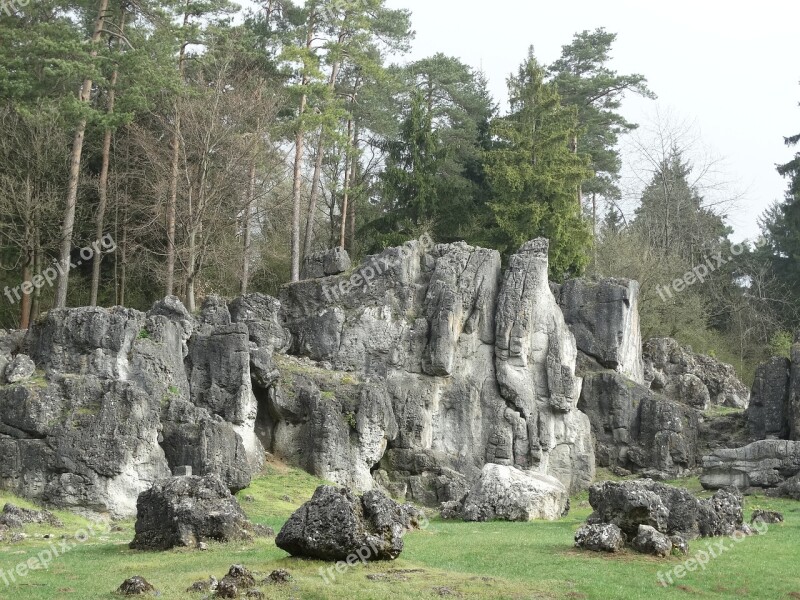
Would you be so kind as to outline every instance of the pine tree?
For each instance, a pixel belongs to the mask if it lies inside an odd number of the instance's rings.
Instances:
[[[517,75],[509,78],[510,115],[495,120],[491,129],[496,142],[486,158],[486,173],[493,195],[491,207],[495,223],[491,234],[496,240],[497,247],[507,256],[527,240],[540,236],[549,238],[551,275],[559,280],[567,274],[580,273],[586,265],[590,236],[588,227],[582,216],[577,197],[578,187],[592,175],[586,156],[574,153],[571,144],[577,132],[576,108],[563,106],[555,84],[545,82],[545,73],[530,49],[528,58],[520,67]]]

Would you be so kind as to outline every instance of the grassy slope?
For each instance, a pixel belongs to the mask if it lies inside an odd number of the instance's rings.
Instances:
[[[317,573],[325,563],[290,559],[268,539],[251,544],[211,544],[208,552],[182,550],[152,554],[133,552],[126,547],[133,534],[133,521],[121,523],[122,531],[96,535],[54,561],[48,570],[37,570],[7,588],[0,577],[0,600],[115,598],[111,593],[125,578],[137,574],[145,577],[160,590],[163,600],[204,596],[183,591],[193,582],[214,575],[221,578],[232,563],[240,563],[263,575],[276,568],[286,568],[293,574],[294,582],[285,586],[261,586],[267,598],[337,599],[438,598],[443,596],[469,598],[625,599],[660,598],[800,598],[800,503],[762,498],[748,498],[749,507],[779,509],[786,515],[786,524],[773,527],[764,535],[746,539],[710,563],[705,571],[690,573],[674,586],[663,588],[656,575],[682,563],[683,559],[658,560],[630,553],[612,556],[581,552],[571,547],[572,535],[589,513],[585,493],[573,499],[573,513],[558,522],[510,523],[499,522],[475,524],[434,520],[425,531],[408,534],[402,558],[394,562],[355,567],[327,585]],[[239,495],[243,507],[255,521],[277,527],[312,493],[319,481],[304,473],[272,464],[264,476]],[[26,529],[32,538],[17,544],[0,544],[0,569],[7,571],[45,549],[50,542],[40,537],[53,529],[39,526]],[[82,518],[59,512],[66,525],[56,536],[73,534],[88,523]],[[699,539],[692,544],[691,553],[703,548],[710,542]],[[11,500],[27,507],[31,504],[0,494],[0,503]],[[689,487],[698,488],[696,480],[688,480]]]

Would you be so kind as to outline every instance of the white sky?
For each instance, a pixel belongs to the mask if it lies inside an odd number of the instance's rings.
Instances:
[[[659,97],[656,102],[631,99],[622,107],[628,120],[644,124],[652,121],[655,111],[692,124],[713,155],[724,159],[719,179],[732,183],[730,193],[742,196],[728,218],[738,240],[758,236],[757,218],[772,201],[782,199],[788,183],[775,172],[775,164],[788,161],[794,153],[783,145],[783,137],[800,132],[800,2],[789,0],[763,0],[749,3],[712,0],[655,2],[627,0],[548,2],[517,0],[387,0],[390,7],[411,9],[416,36],[410,58],[415,59],[441,52],[459,57],[462,61],[487,73],[494,96],[505,110],[505,78],[517,68],[532,44],[540,61],[550,63],[560,55],[561,46],[569,43],[576,32],[601,27],[618,34],[612,67],[622,73],[641,73],[647,77],[651,88]]]

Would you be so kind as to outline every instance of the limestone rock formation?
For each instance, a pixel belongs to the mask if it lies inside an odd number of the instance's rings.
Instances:
[[[644,384],[644,371],[638,306],[639,286],[636,281],[620,279],[604,279],[597,281],[582,279],[570,279],[560,286],[555,286],[558,302],[564,314],[567,323],[575,336],[578,350],[591,357],[604,367],[615,371],[639,384]]]
[[[513,467],[494,464],[486,464],[483,469],[482,474],[465,499],[462,514],[464,520],[473,521],[508,520],[506,521],[557,520],[569,511],[569,493],[560,481],[553,477],[532,472],[524,472]]]
[[[666,535],[679,535],[687,539],[725,535],[730,535],[741,527],[743,522],[742,496],[726,490],[719,490],[710,500],[698,499],[685,489],[675,487],[649,480],[634,480],[636,481],[606,482],[593,485],[589,491],[589,500],[594,511],[587,521],[590,524],[611,523],[616,525],[631,539],[638,535],[640,525],[646,525]]]
[[[351,261],[347,251],[342,248],[336,248],[311,254],[304,259],[301,272],[301,279],[310,279],[336,275],[346,272],[351,268]]]
[[[134,576],[124,581],[116,591],[116,594],[124,596],[131,596],[156,594],[156,589],[141,576]]]
[[[695,469],[699,461],[698,451],[698,413],[689,407],[667,399],[613,371],[600,371],[585,374],[579,409],[589,416],[596,442],[595,449],[597,466],[642,473],[660,479],[675,478],[687,475]]]
[[[138,494],[185,466],[198,476],[217,475],[229,490],[243,489],[263,462],[264,449],[330,481],[360,490],[378,489],[423,503],[460,502],[488,463],[557,478],[570,493],[587,487],[594,477],[594,448],[589,418],[577,408],[582,387],[575,339],[548,284],[548,241],[540,239],[523,244],[503,274],[498,252],[458,243],[433,246],[421,240],[388,249],[353,268],[340,250],[309,261],[305,280],[284,287],[279,300],[255,293],[229,302],[209,295],[196,318],[173,296],[156,303],[148,313],[120,308],[87,308],[50,311],[26,333],[0,332],[0,354],[5,379],[9,364],[28,354],[36,370],[28,380],[0,384],[0,488],[63,507],[78,507],[119,516],[133,515]],[[594,343],[606,348],[603,360],[627,371],[636,341],[634,284],[572,285],[559,296],[591,298],[598,310],[615,318],[615,324],[604,324],[602,316],[580,318]],[[653,423],[645,432],[665,439],[661,466],[689,464],[680,432]],[[661,409],[652,409],[653,419],[674,418]]]
[[[162,551],[177,547],[197,547],[199,543],[209,540],[224,542],[252,539],[253,528],[236,500],[220,479],[215,476],[198,477],[188,476],[160,480],[150,489],[139,496],[137,506],[136,535],[130,546],[133,550]]]
[[[631,541],[631,546],[637,551],[644,554],[648,554],[660,557],[666,557],[670,555],[673,547],[672,539],[649,525],[640,525],[636,536]]]
[[[575,534],[575,546],[584,549],[597,552],[606,552],[615,553],[621,551],[625,545],[625,537],[618,525],[610,524],[594,524],[582,526]]]
[[[458,243],[430,247],[419,241],[368,258],[349,274],[307,280],[285,286],[280,297],[284,324],[291,334],[290,357],[272,356],[281,376],[279,382],[257,386],[261,407],[257,428],[267,449],[326,479],[362,490],[377,485],[428,505],[462,499],[468,483],[477,479],[485,463],[496,463],[553,475],[572,491],[585,487],[592,479],[594,464],[589,421],[576,407],[582,382],[575,375],[576,345],[547,283],[547,241],[528,242],[513,258],[503,278],[498,252]],[[312,363],[304,364],[295,357],[308,358]]]
[[[669,338],[655,338],[644,343],[643,350],[643,357],[645,369],[645,381],[649,383],[650,388],[663,394],[670,399],[704,410],[713,405],[725,406],[733,408],[747,408],[749,401],[749,391],[738,379],[732,366],[722,363],[711,357],[695,353],[687,348],[682,348],[676,340]]]
[[[778,488],[788,479],[800,474],[800,442],[781,440],[762,440],[741,448],[718,450],[702,459],[703,472],[700,483],[707,489],[717,489],[725,487],[735,487],[742,490],[753,488]]]
[[[255,434],[256,401],[251,387],[248,333],[244,325],[214,325],[197,322],[175,297],[156,303],[148,314],[121,308],[84,308],[51,311],[31,328],[23,344],[42,375],[14,384],[0,385],[0,486],[21,495],[66,508],[82,508],[119,517],[135,514],[137,497],[159,479],[169,476],[172,468],[189,465],[197,475],[218,474],[231,490],[244,488],[263,459],[263,450]]]
[[[344,561],[351,557],[363,561],[393,560],[399,556],[403,549],[403,534],[411,525],[410,507],[401,506],[377,491],[370,491],[359,497],[348,489],[329,486],[319,486],[312,498],[297,510],[284,525],[276,538],[276,545],[292,555],[323,560]]]
[[[0,525],[10,529],[21,528],[26,525],[31,524],[45,524],[59,528],[63,528],[63,523],[54,515],[50,512],[45,510],[34,510],[22,508],[10,503],[6,503],[0,515]]]
[[[788,439],[789,433],[789,399],[791,362],[786,358],[775,357],[757,368],[752,392],[750,405],[747,411],[748,426],[750,433],[755,440],[770,439]]]
[[[35,372],[35,365],[31,358],[24,354],[17,354],[7,365],[5,369],[5,381],[10,384],[14,384],[22,382],[30,378]]]

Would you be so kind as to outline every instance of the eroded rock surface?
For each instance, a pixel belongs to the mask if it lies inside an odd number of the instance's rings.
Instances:
[[[555,520],[565,515],[569,508],[569,493],[560,481],[553,477],[533,472],[524,472],[512,467],[493,464],[486,464],[483,469],[482,474],[466,498],[461,514],[465,521],[478,521],[505,520],[510,521]]]
[[[609,524],[594,524],[582,526],[575,534],[575,546],[581,548],[597,552],[606,552],[615,553],[621,551],[625,545],[625,537],[621,529],[616,525],[608,523]]]
[[[323,560],[344,561],[351,557],[363,561],[393,560],[399,556],[403,549],[403,534],[411,525],[411,507],[401,506],[378,491],[370,491],[359,497],[348,489],[329,486],[319,486],[311,499],[298,509],[285,524],[276,538],[276,545],[292,555]]]
[[[675,478],[688,475],[697,467],[699,460],[697,449],[699,420],[697,412],[690,407],[667,399],[613,371],[585,372],[579,408],[589,416],[596,442],[595,453],[598,466],[641,473],[660,479]]]
[[[30,329],[24,343],[40,374],[32,379],[0,386],[0,486],[15,493],[66,508],[81,508],[122,517],[135,514],[137,496],[179,466],[191,466],[196,475],[218,474],[231,490],[244,488],[263,461],[263,450],[255,434],[256,401],[251,388],[248,333],[244,325],[198,323],[175,297],[156,303],[148,314],[123,308],[82,308],[51,311]],[[204,319],[224,323],[227,309],[217,306],[216,318],[208,306]]]
[[[604,367],[615,371],[639,384],[644,384],[644,370],[638,306],[639,286],[636,281],[621,279],[604,279],[597,281],[582,279],[570,279],[560,286],[555,286],[558,302],[564,314],[567,323],[575,336],[578,350],[591,357]]]
[[[653,390],[661,393],[670,399],[704,410],[714,405],[736,408],[748,408],[750,393],[737,377],[733,367],[708,356],[695,353],[689,349],[681,347],[676,340],[669,338],[655,338],[644,343],[643,350],[643,357],[645,369],[645,380]]]
[[[752,488],[779,488],[788,480],[800,473],[800,442],[781,440],[762,440],[740,448],[717,450],[702,459],[703,471],[700,482],[706,489],[718,489],[726,487],[735,487],[741,490]]]
[[[150,489],[139,496],[137,504],[136,536],[129,546],[133,549],[151,551],[162,551],[177,547],[197,547],[201,542],[211,540],[223,542],[252,539],[254,528],[245,515],[239,504],[219,478],[215,476],[198,477],[193,476],[171,478],[159,481]]]
[[[282,377],[257,393],[264,408],[257,427],[268,450],[334,482],[363,490],[376,486],[425,504],[459,500],[487,462],[554,475],[570,490],[583,489],[592,479],[594,464],[589,421],[576,407],[582,381],[575,375],[576,345],[547,283],[547,241],[541,239],[522,246],[503,277],[499,253],[458,243],[430,247],[416,241],[369,258],[348,274],[311,279],[286,286],[280,296],[285,326],[291,333],[290,357],[272,357]],[[297,356],[309,358],[310,364],[298,363]]]
[[[710,499],[699,499],[686,490],[650,480],[636,480],[616,482],[609,481],[593,485],[589,491],[589,500],[594,511],[587,521],[590,524],[610,523],[618,526],[631,540],[639,534],[639,527],[643,525],[651,527],[665,535],[679,535],[687,539],[693,539],[699,536],[708,537],[734,534],[743,524],[742,495],[728,490],[720,490]]]

